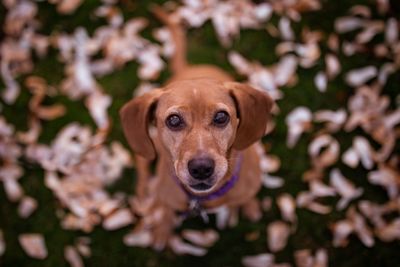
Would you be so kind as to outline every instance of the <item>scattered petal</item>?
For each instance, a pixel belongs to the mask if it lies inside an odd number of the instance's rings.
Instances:
[[[377,68],[374,66],[369,66],[349,71],[346,75],[345,79],[347,84],[351,86],[356,87],[360,86],[364,84],[371,79],[377,76],[378,72]]]
[[[273,254],[263,253],[264,254],[260,254],[252,256],[247,256],[242,259],[242,264],[246,267],[266,267],[273,266],[275,259],[274,255]]]
[[[39,234],[20,234],[18,238],[19,242],[21,246],[28,256],[38,259],[43,259],[47,258],[48,253],[47,250],[43,236]]]
[[[332,186],[341,197],[341,198],[337,205],[337,209],[340,210],[344,209],[348,204],[350,201],[361,196],[363,193],[363,189],[361,188],[356,188],[353,183],[352,183],[343,176],[339,170],[339,169],[334,168],[330,173],[330,183]]]
[[[287,145],[289,148],[293,148],[297,142],[303,132],[309,130],[311,127],[312,114],[310,110],[308,108],[304,107],[297,107],[297,108],[291,111],[287,116],[285,121],[288,127]]]
[[[189,230],[188,229],[182,231],[182,236],[187,240],[196,245],[203,247],[211,247],[219,238],[219,233],[211,229],[203,231]]]
[[[269,188],[273,189],[282,187],[284,184],[284,179],[280,177],[268,175],[269,174],[264,174],[262,177],[262,181],[263,185],[267,188]]]
[[[319,72],[318,72],[314,79],[314,83],[317,88],[320,92],[326,92],[327,86],[327,78],[325,73],[321,71]]]
[[[115,230],[126,226],[132,223],[134,219],[134,218],[130,210],[126,208],[122,209],[120,209],[116,211],[104,219],[103,223],[103,227],[107,230]]]
[[[21,200],[21,201],[18,208],[18,213],[20,217],[25,219],[27,218],[37,209],[38,205],[37,201],[33,198],[28,196],[24,196]]]
[[[277,204],[281,212],[283,220],[293,223],[297,223],[296,207],[296,203],[294,198],[290,195],[286,193],[285,193],[281,195],[280,195],[277,200]]]
[[[187,254],[195,256],[203,256],[208,252],[205,249],[185,243],[182,239],[177,236],[173,236],[169,241],[169,245],[174,252],[179,255]]]
[[[124,244],[128,246],[143,247],[148,247],[152,244],[153,238],[151,233],[150,232],[150,231],[143,230],[143,231],[132,232],[124,236]]]
[[[78,252],[75,247],[71,246],[66,246],[64,249],[64,256],[66,260],[70,265],[72,267],[84,267],[83,261],[82,260]]]
[[[267,227],[267,241],[269,249],[273,252],[277,252],[281,250],[286,246],[288,237],[289,237],[290,233],[290,229],[289,225],[281,221],[277,221],[270,223]]]

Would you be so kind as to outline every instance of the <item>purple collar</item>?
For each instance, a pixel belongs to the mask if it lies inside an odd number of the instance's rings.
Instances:
[[[242,160],[242,155],[240,152],[239,154],[236,161],[235,169],[234,169],[232,177],[222,186],[216,191],[211,193],[211,194],[200,196],[195,195],[189,191],[184,187],[176,176],[175,173],[173,176],[175,180],[191,201],[194,201],[198,203],[201,202],[214,200],[223,196],[231,189],[233,188],[233,187],[236,183],[238,181],[241,168]]]

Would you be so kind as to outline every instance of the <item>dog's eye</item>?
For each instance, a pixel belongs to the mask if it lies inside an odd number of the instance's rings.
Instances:
[[[224,127],[228,123],[230,118],[228,113],[224,111],[218,111],[214,116],[213,120],[213,124],[219,127]]]
[[[175,131],[180,130],[185,127],[185,123],[182,117],[176,114],[171,114],[173,115],[168,116],[166,120],[166,124],[168,128]]]

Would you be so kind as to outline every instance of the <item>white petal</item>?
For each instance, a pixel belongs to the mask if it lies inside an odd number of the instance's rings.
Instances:
[[[247,256],[242,259],[242,264],[246,267],[269,267],[273,265],[274,263],[275,258],[273,254],[263,253],[264,254],[260,254],[251,256]]]
[[[147,247],[151,245],[153,240],[152,233],[151,235],[150,231],[144,230],[142,231],[140,231],[132,232],[124,236],[124,241],[123,239],[124,244],[128,246]]]
[[[351,86],[356,87],[360,86],[364,84],[369,80],[377,76],[378,72],[376,67],[374,66],[368,66],[361,68],[352,70],[347,73],[345,79],[347,83]]]
[[[18,207],[18,213],[21,218],[27,218],[37,209],[38,205],[37,201],[33,198],[28,196],[24,196],[26,197],[23,197]]]
[[[321,71],[317,73],[317,74],[314,78],[314,83],[317,88],[320,92],[326,92],[327,86],[327,78],[325,73]]]
[[[78,252],[73,246],[66,246],[64,249],[64,256],[66,260],[70,265],[72,267],[84,267],[83,261]]]
[[[269,249],[273,252],[277,252],[281,250],[286,246],[288,237],[289,237],[290,233],[290,229],[289,225],[281,221],[277,221],[270,223],[267,227],[267,241]]]
[[[208,251],[204,249],[184,242],[182,239],[177,236],[173,236],[169,241],[169,245],[174,252],[179,255],[187,254],[195,256],[204,256],[207,252]]]
[[[126,226],[132,223],[134,219],[132,213],[128,208],[124,208],[117,211],[107,217],[103,222],[103,227],[107,230],[115,230]]]
[[[44,259],[46,258],[48,254],[44,238],[41,234],[20,234],[18,238],[19,242],[21,246],[28,256],[38,259]]]
[[[210,229],[205,231],[199,231],[186,229],[182,231],[182,236],[187,240],[195,244],[196,245],[204,247],[211,247],[219,238],[219,233],[215,231]]]

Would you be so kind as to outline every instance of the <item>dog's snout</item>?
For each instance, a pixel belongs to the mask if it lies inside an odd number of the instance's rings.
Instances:
[[[215,163],[213,159],[207,157],[205,158],[197,158],[193,159],[188,162],[188,168],[190,175],[194,178],[198,180],[204,180],[208,178],[212,175],[214,171]]]

